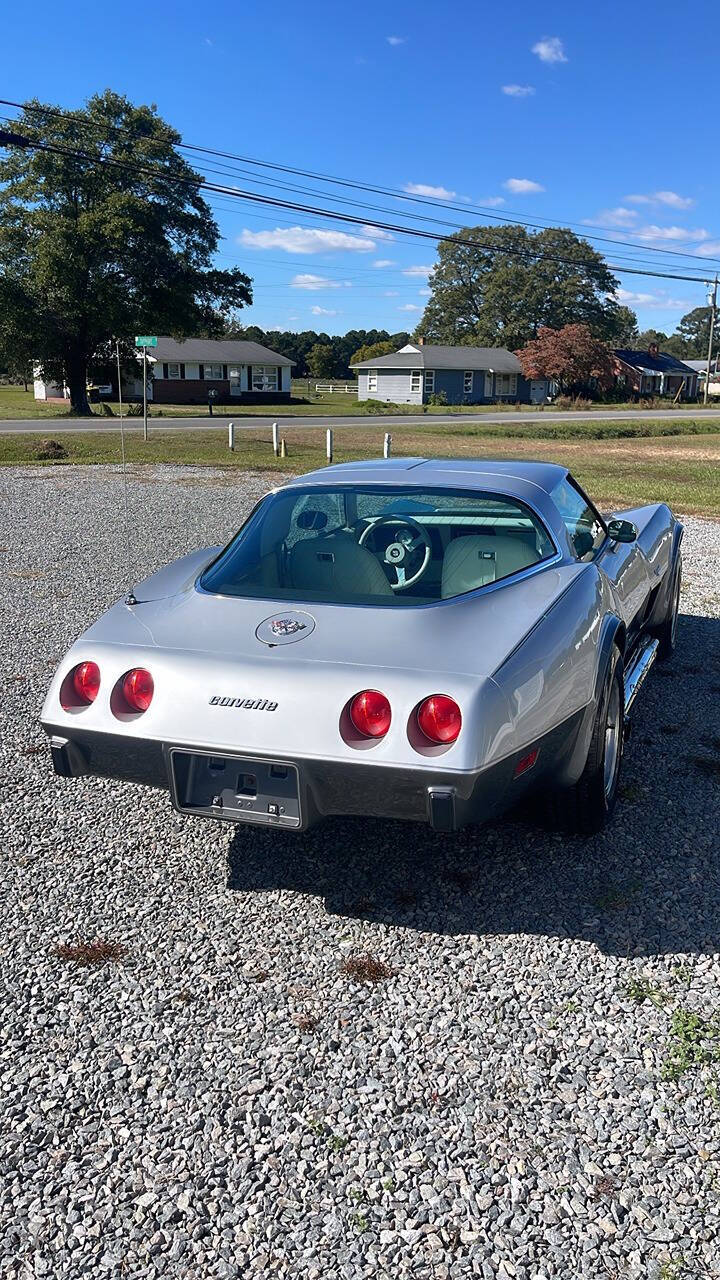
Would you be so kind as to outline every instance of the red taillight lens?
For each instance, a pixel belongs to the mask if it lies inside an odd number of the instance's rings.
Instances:
[[[390,703],[384,694],[376,690],[366,690],[359,693],[353,698],[349,708],[350,717],[353,725],[358,732],[364,736],[378,738],[382,737],[387,733],[390,726],[392,716]]]
[[[73,689],[78,699],[82,702],[87,704],[91,703],[96,699],[100,686],[100,670],[98,665],[91,661],[85,661],[75,668],[72,679]]]
[[[146,669],[133,669],[126,674],[122,683],[122,691],[126,702],[131,709],[140,712],[146,711],[152,701],[154,690],[154,683],[151,675]]]
[[[458,704],[451,698],[445,695],[433,695],[421,703],[417,713],[417,722],[423,734],[432,742],[445,744],[454,742],[459,735],[462,725],[462,716]]]

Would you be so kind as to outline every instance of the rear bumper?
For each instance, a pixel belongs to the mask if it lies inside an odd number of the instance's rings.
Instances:
[[[358,762],[284,758],[298,769],[301,829],[305,829],[326,816],[367,816],[425,822],[438,831],[454,831],[468,823],[490,820],[515,803],[530,788],[543,781],[548,785],[562,775],[564,765],[572,756],[585,713],[581,710],[535,743],[487,768],[461,773],[440,769],[381,766]],[[46,723],[55,773],[64,777],[95,775],[143,784],[166,790],[177,807],[170,757],[178,745],[101,733],[77,732],[68,738],[66,729]],[[535,746],[539,750],[535,765],[516,777],[518,764]],[[184,749],[206,754],[208,748],[186,743]],[[236,816],[225,820],[244,821]]]

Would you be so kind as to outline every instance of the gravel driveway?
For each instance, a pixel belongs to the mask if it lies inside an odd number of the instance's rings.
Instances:
[[[608,834],[586,840],[551,837],[520,816],[447,839],[412,825],[332,820],[301,837],[226,826],[176,815],[166,795],[108,781],[55,779],[37,719],[50,672],[75,636],[124,589],[120,478],[116,468],[3,470],[0,542],[5,587],[0,607],[5,644],[0,971],[0,1275],[11,1277],[257,1277],[518,1280],[720,1277],[720,892],[718,835],[720,763],[720,524],[688,518],[679,654],[650,677],[639,700],[618,811]],[[131,489],[137,569],[143,573],[188,549],[226,539],[267,484],[266,478],[162,468],[137,472]],[[56,948],[96,939],[119,947],[103,964],[83,966]],[[342,968],[362,954],[378,961],[375,983]]]

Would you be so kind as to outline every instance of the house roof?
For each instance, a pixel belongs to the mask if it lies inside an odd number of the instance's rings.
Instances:
[[[693,368],[672,355],[660,352],[656,355],[652,355],[648,350],[621,349],[615,349],[614,353],[616,357],[626,364],[640,371],[648,373],[683,373],[694,372]]]
[[[355,369],[374,369],[379,368],[402,369],[454,369],[465,370],[478,369],[504,373],[522,373],[519,359],[507,349],[464,346],[422,345],[409,344],[397,352],[371,360],[350,365]]]
[[[692,369],[699,373],[706,373],[708,364],[707,357],[703,359],[685,359],[684,363]],[[714,358],[710,364],[710,369],[711,373],[718,370],[719,364],[718,359]]]
[[[259,363],[269,363],[280,366],[293,366],[295,362],[255,342],[249,341],[226,339],[217,340],[196,338],[178,340],[168,336],[158,336],[157,347],[148,349],[148,355],[159,361],[183,362],[188,361],[248,364]]]

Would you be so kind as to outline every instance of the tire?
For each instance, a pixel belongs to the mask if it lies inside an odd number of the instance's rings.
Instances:
[[[606,680],[596,713],[586,764],[582,775],[574,786],[557,794],[554,799],[554,810],[565,830],[587,835],[601,832],[611,818],[617,798],[622,762],[624,731],[624,701],[623,660],[618,648],[613,644]]]
[[[667,614],[657,633],[659,641],[658,660],[667,661],[673,654],[676,647],[677,625],[682,574],[682,557],[678,554]]]

